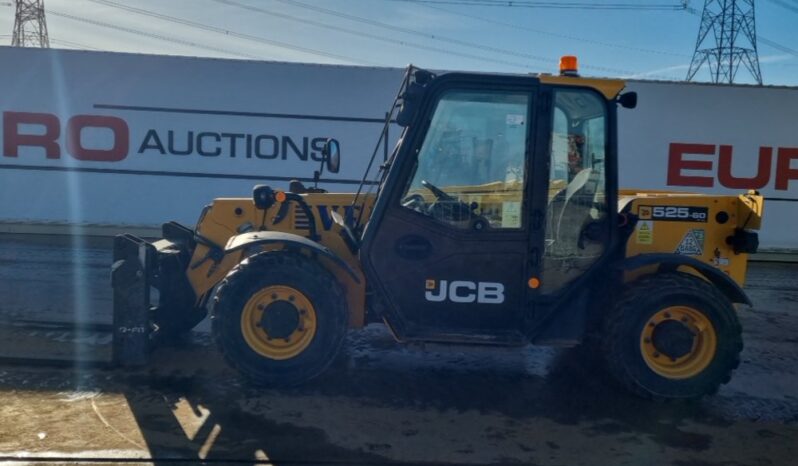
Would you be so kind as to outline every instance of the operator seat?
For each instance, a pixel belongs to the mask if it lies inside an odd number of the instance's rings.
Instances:
[[[547,215],[547,227],[545,247],[542,264],[543,265],[541,291],[545,293],[560,289],[587,270],[602,253],[604,245],[599,243],[580,241],[585,225],[595,220],[596,188],[598,182],[594,179],[598,173],[591,169],[584,169],[578,173],[570,183],[555,195],[549,203]]]
[[[583,226],[590,218],[591,211],[594,205],[595,189],[595,183],[591,183],[593,170],[588,168],[580,171],[567,186],[554,196],[549,204],[548,212],[547,255],[560,258],[578,256],[580,252],[579,244],[580,234]]]

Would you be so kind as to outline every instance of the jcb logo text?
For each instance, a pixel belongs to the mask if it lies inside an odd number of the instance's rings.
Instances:
[[[504,285],[500,283],[490,282],[477,282],[457,280],[453,281],[442,280],[438,281],[429,278],[426,282],[425,300],[432,302],[443,302],[448,300],[453,303],[467,303],[500,304],[504,302]]]

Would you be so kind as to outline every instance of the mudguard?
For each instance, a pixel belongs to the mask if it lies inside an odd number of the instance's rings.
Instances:
[[[734,303],[740,303],[752,305],[750,300],[740,286],[731,278],[716,268],[713,267],[692,257],[674,254],[662,253],[653,253],[649,254],[641,254],[624,259],[615,266],[624,271],[634,270],[646,266],[659,264],[661,269],[666,271],[671,270],[675,271],[678,267],[683,266],[690,267],[699,273],[705,278],[712,283]]]
[[[348,273],[356,283],[360,284],[360,279],[357,274],[348,264],[332,251],[319,243],[302,236],[290,233],[273,231],[260,231],[258,232],[248,232],[234,236],[229,239],[224,251],[226,256],[226,254],[258,245],[279,244],[285,245],[289,249],[297,249],[319,254],[329,259]]]

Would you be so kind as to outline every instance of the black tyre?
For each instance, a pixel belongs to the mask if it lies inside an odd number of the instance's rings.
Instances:
[[[674,399],[692,399],[715,393],[720,385],[729,381],[733,370],[737,368],[742,347],[741,327],[732,303],[713,285],[695,276],[681,273],[666,273],[643,278],[629,287],[607,315],[602,338],[602,350],[611,373],[625,388],[642,397],[661,400]]]
[[[265,252],[246,259],[230,272],[218,289],[212,317],[212,332],[215,342],[229,364],[255,383],[272,387],[297,385],[315,377],[324,371],[337,356],[346,334],[348,318],[344,297],[340,287],[331,274],[319,264],[302,255],[282,252]]]

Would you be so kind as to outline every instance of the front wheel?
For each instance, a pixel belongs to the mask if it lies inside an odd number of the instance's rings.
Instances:
[[[217,293],[212,322],[212,331],[215,342],[229,364],[255,383],[268,386],[292,386],[310,380],[324,371],[338,354],[347,330],[347,315],[344,296],[339,286],[329,272],[316,262],[302,255],[279,252],[266,252],[247,258],[228,274]]]
[[[602,337],[602,348],[610,371],[623,386],[638,395],[652,399],[691,399],[715,393],[720,385],[729,381],[733,370],[739,365],[739,356],[742,349],[741,327],[732,303],[713,284],[694,276],[681,273],[668,273],[647,277],[631,285],[607,316]]]

